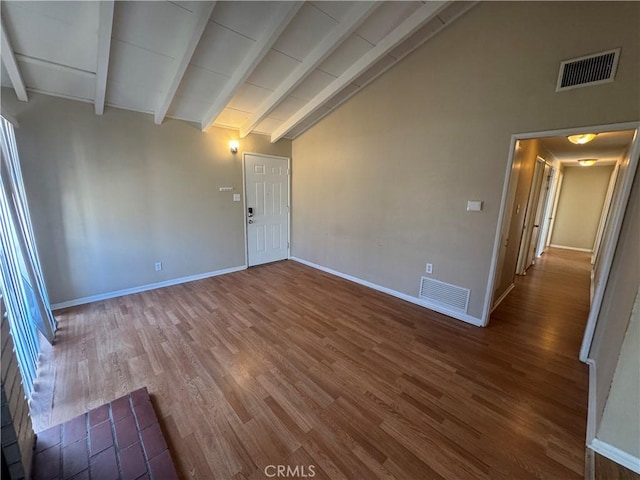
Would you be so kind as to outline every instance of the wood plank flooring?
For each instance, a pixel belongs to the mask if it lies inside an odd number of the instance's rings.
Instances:
[[[188,479],[262,479],[278,471],[268,465],[296,467],[299,478],[334,479],[575,479],[583,477],[588,368],[577,357],[587,315],[589,288],[589,255],[553,249],[524,277],[494,314],[489,328],[478,328],[290,261],[258,267],[241,272],[73,308],[56,313],[60,323],[59,338],[45,360],[33,407],[36,430],[54,425],[146,385],[151,394],[181,478]]]
[[[595,480],[640,480],[640,475],[597,453],[594,453],[595,467]]]

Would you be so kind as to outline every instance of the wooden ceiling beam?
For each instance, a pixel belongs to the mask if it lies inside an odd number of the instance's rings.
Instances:
[[[22,77],[9,37],[4,24],[4,19],[0,18],[1,23],[0,26],[1,46],[0,44],[2,62],[6,69],[17,97],[21,101],[28,102],[28,97],[25,84]]]
[[[275,143],[349,84],[392,50],[427,22],[433,18],[451,2],[447,1],[430,1],[418,9],[393,30],[374,47],[320,92],[303,107],[294,114],[272,133],[270,142]]]
[[[269,97],[262,103],[258,109],[240,128],[240,138],[246,137],[272,111],[312,72],[337,48],[343,43],[382,2],[354,2],[353,6],[342,21],[326,34],[322,40]]]
[[[96,82],[94,103],[95,113],[98,115],[102,115],[104,111],[109,63],[111,40],[111,36],[113,24],[114,8],[115,0],[101,0],[99,4],[98,39],[97,51],[96,74]]]
[[[281,34],[305,2],[299,1],[293,2],[280,2],[270,18],[269,23],[227,83],[220,94],[214,99],[212,104],[201,123],[201,127],[203,131],[209,128],[237,91],[251,74],[264,57],[275,43]]]
[[[194,18],[190,34],[184,43],[180,57],[176,59],[173,72],[170,76],[171,80],[164,90],[154,115],[154,120],[157,125],[162,123],[172,103],[178,88],[184,76],[185,72],[208,24],[211,16],[216,4],[216,0],[212,2],[203,2],[198,4],[196,9],[193,13]]]

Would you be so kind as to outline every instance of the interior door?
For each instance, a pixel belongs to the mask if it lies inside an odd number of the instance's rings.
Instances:
[[[253,266],[288,258],[289,254],[289,158],[284,158],[253,154],[244,154],[246,205],[247,237],[248,266]]]
[[[553,220],[554,210],[556,203],[556,197],[558,189],[558,180],[557,169],[554,167],[549,167],[548,187],[546,203],[544,207],[543,217],[541,221],[542,225],[536,256],[539,257],[547,250],[549,242],[549,234]]]
[[[526,209],[525,217],[519,250],[516,273],[519,275],[525,275],[527,268],[533,263],[533,256],[531,252],[532,239],[536,230],[539,230],[539,224],[536,223],[537,209],[543,181],[546,162],[538,157],[535,165],[532,182]]]
[[[529,266],[533,264],[538,256],[539,245],[545,218],[551,184],[552,173],[551,172],[551,166],[545,163],[543,174],[543,182],[539,196],[538,203],[534,220],[534,226],[528,259],[528,264]]]

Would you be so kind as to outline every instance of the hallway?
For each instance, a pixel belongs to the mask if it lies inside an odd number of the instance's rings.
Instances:
[[[489,328],[496,329],[508,328],[511,335],[517,332],[523,344],[550,354],[561,354],[577,361],[589,310],[590,272],[590,253],[554,248],[549,248],[527,272],[526,276],[516,276],[514,289],[491,315]]]
[[[518,369],[523,369],[531,389],[536,391],[536,395],[521,400],[534,408],[541,417],[560,423],[573,432],[573,438],[562,441],[548,429],[549,425],[542,425],[540,434],[547,437],[547,454],[551,456],[561,456],[583,472],[586,429],[586,420],[588,389],[588,367],[579,361],[579,352],[589,311],[590,269],[590,253],[553,248],[549,248],[523,276],[516,276],[515,287],[493,313],[487,331],[492,340],[490,344],[493,351],[505,350],[505,361],[513,354],[518,358]],[[522,394],[522,386],[509,385],[507,391],[516,397]],[[567,408],[572,412],[573,420],[566,419]]]

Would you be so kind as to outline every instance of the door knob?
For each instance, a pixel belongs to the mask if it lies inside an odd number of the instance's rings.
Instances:
[[[248,222],[250,224],[254,223],[252,219],[249,219]]]

